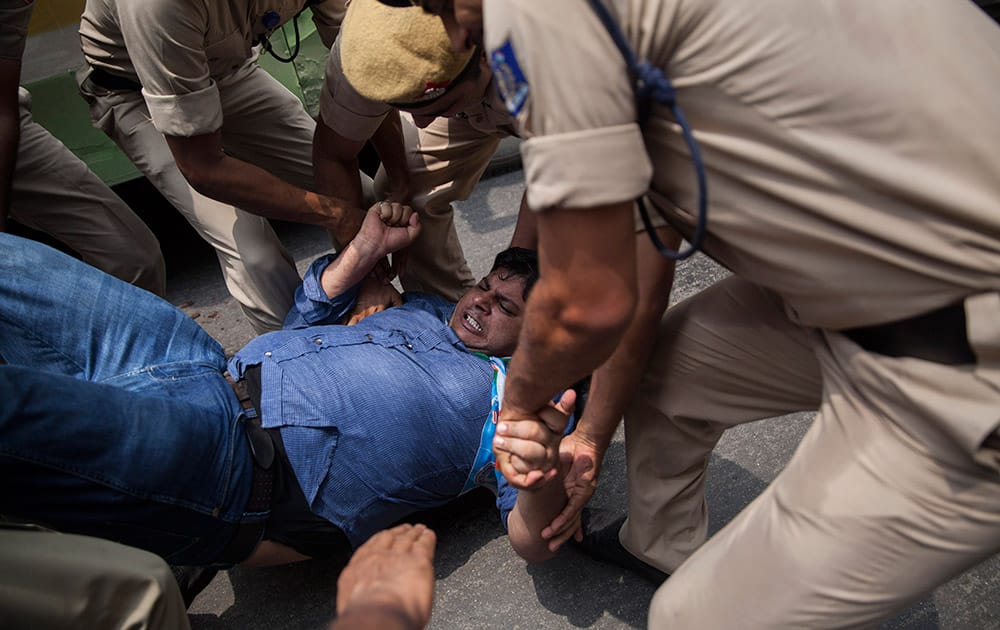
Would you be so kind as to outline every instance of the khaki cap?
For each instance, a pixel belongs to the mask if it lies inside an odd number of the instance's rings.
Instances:
[[[415,104],[432,100],[442,94],[469,63],[474,51],[456,54],[452,51],[450,41],[440,18],[425,12],[418,6],[402,8],[384,5],[377,0],[351,0],[340,33],[341,67],[348,82],[363,97],[379,102]]]

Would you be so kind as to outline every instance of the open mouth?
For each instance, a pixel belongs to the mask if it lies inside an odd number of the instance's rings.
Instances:
[[[477,332],[482,333],[483,329],[479,322],[468,314],[464,314],[463,318],[466,324],[471,328]]]

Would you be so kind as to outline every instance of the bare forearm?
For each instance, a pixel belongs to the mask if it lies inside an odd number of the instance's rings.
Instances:
[[[345,203],[355,208],[361,208],[363,204],[363,194],[360,176],[360,171],[357,156],[336,159],[330,158],[322,158],[314,152],[314,173],[317,192],[326,195],[343,199]]]
[[[327,266],[321,277],[321,285],[327,295],[331,297],[341,294],[362,280],[370,272],[379,259],[371,253],[362,252],[353,242],[346,246],[342,252]]]
[[[393,110],[383,121],[372,137],[372,143],[386,172],[389,184],[388,199],[395,201],[410,203],[412,194],[405,142],[398,110]]]
[[[627,405],[632,398],[651,350],[649,332],[655,332],[656,326],[645,325],[635,319],[618,347],[609,359],[593,373],[586,410],[576,429],[601,452],[606,451]]]
[[[505,407],[525,411],[532,411],[545,407],[556,393],[590,373],[611,354],[624,327],[625,322],[613,322],[603,325],[591,319],[584,325],[580,324],[587,315],[586,304],[565,301],[565,287],[551,287],[560,283],[543,275],[534,288],[526,310],[525,324],[512,360],[506,387]]]
[[[637,269],[639,297],[635,315],[618,346],[606,362],[593,373],[587,405],[576,431],[602,452],[606,450],[621,417],[633,397],[647,361],[652,351],[660,320],[669,303],[669,296],[674,276],[674,263],[660,255],[651,244],[645,232],[637,234]],[[680,237],[670,228],[662,228],[657,232],[662,240],[674,249],[680,244]]]
[[[355,213],[341,198],[314,193],[288,183],[256,166],[229,156],[225,156],[213,166],[192,179],[192,184],[203,194],[219,201],[231,204],[249,212],[269,218],[323,226],[345,236],[342,242],[349,241],[358,228],[363,217],[359,207]]]
[[[359,141],[352,141],[339,135],[320,121],[317,126],[314,138],[313,151],[314,176],[315,188],[318,193],[343,200],[348,213],[363,213],[363,190],[361,181],[358,154],[364,143]],[[341,244],[347,243],[340,235],[334,234],[335,239]]]
[[[611,354],[631,320],[636,301],[635,240],[630,201],[591,208],[554,209],[541,213],[538,218],[540,277],[529,298],[518,346],[510,365],[494,448],[499,468],[510,483],[521,489],[537,487],[557,472],[558,452],[544,441],[530,435],[543,422],[548,431],[561,433],[565,424],[547,421],[541,414],[552,397],[595,369]],[[525,439],[525,444],[505,441],[510,437]]]
[[[358,233],[335,259],[324,269],[320,282],[327,295],[331,298],[342,293],[356,284],[371,272],[380,261],[389,254],[410,245],[420,232],[419,218],[410,207],[394,202],[384,201],[376,204],[367,212],[364,223]]]
[[[347,243],[360,227],[364,211],[352,208],[340,198],[310,192],[284,181],[265,170],[226,154],[223,148],[221,131],[196,136],[165,136],[178,167],[194,188],[204,195],[263,217],[318,225],[328,228],[341,243]]]
[[[519,491],[516,504],[508,518],[508,530],[511,547],[526,561],[534,563],[546,561],[556,554],[548,549],[549,541],[542,538],[541,533],[561,511],[567,502],[563,474],[558,474],[550,481],[536,489]]]
[[[344,227],[338,230],[331,229],[331,234],[339,247],[342,247],[353,238],[360,226],[360,221],[355,225],[353,217],[362,217],[364,212],[363,203],[363,193],[357,160],[356,158],[343,163],[326,163],[321,174],[317,165],[317,192],[330,198],[337,198],[342,199],[344,203],[343,216],[349,217]]]
[[[512,412],[533,412],[547,404],[552,397],[595,369],[611,354],[631,320],[636,301],[635,246],[631,201],[589,209],[551,209],[536,216],[541,276],[530,297],[525,312],[525,322],[510,367],[504,404]]]
[[[538,244],[537,225],[535,214],[530,208],[527,203],[526,194],[523,194],[520,205],[515,229],[510,242],[510,247],[520,247],[532,249],[537,249]]]

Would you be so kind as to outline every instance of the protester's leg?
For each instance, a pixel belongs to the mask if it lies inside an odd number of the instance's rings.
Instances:
[[[438,118],[425,128],[417,128],[410,115],[403,113],[401,117],[411,177],[411,186],[415,193],[413,201],[420,214],[422,229],[420,237],[409,247],[409,258],[401,282],[404,289],[433,293],[454,301],[474,285],[475,281],[466,261],[454,222],[453,202],[468,198],[479,181],[499,143],[499,138],[478,132],[467,120],[456,118]]]
[[[54,237],[80,254],[84,261],[108,273],[161,296],[165,293],[165,264],[157,239],[142,220],[78,158],[44,128],[32,121],[26,92],[22,91],[20,139],[13,188],[11,216],[20,223]]]
[[[151,551],[176,564],[201,564],[216,561],[244,518],[263,518],[266,514],[244,515],[251,487],[252,462],[243,427],[241,405],[223,376],[210,365],[167,365],[145,375],[151,385],[141,392],[13,365],[0,365],[0,504],[7,516],[33,521],[61,531],[106,538]]]
[[[53,532],[0,529],[0,610],[4,611],[5,625],[10,628],[76,629],[81,628],[142,628],[150,630],[185,630],[190,627],[181,594],[168,566],[162,559],[150,553],[105,540]]]
[[[163,136],[154,128],[142,97],[137,93],[110,93],[101,90],[85,79],[80,90],[91,104],[91,113],[95,126],[106,132],[166,199],[179,210],[204,240],[214,248],[229,292],[238,302],[254,329],[259,333],[280,328],[285,316],[293,303],[294,292],[300,281],[294,262],[279,240],[267,219],[240,210],[202,195],[190,187],[177,166]]]
[[[788,465],[770,487],[732,522],[697,551],[656,594],[650,612],[650,628],[870,627],[937,585],[997,552],[1000,546],[1000,477],[995,469],[975,465],[972,454],[955,440],[949,426],[995,422],[1000,403],[1000,382],[983,378],[968,367],[955,368],[912,359],[887,358],[864,352],[841,335],[831,334],[818,350],[825,386],[821,412]],[[995,378],[999,365],[988,366]]]
[[[780,301],[770,293],[739,278],[730,276],[669,310],[661,323],[656,345],[634,401],[624,417],[629,488],[629,516],[621,533],[621,543],[635,556],[667,572],[673,572],[706,538],[708,521],[704,487],[709,456],[726,428],[750,421],[782,415],[794,411],[818,408],[822,384],[812,347],[818,335],[791,324],[784,315]]]
[[[25,365],[82,379],[112,383],[122,387],[142,388],[146,386],[151,375],[161,374],[172,365],[194,364],[208,367],[220,373],[226,368],[223,349],[196,323],[164,300],[110,276],[78,260],[39,243],[7,234],[0,234],[0,347],[0,353],[9,363]]]

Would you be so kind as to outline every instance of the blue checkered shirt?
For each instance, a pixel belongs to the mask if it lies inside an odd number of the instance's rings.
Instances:
[[[261,365],[261,416],[263,427],[279,428],[292,466],[312,510],[341,528],[355,546],[410,513],[444,504],[459,495],[474,463],[482,429],[490,411],[492,370],[488,360],[468,350],[447,324],[455,305],[435,296],[407,292],[402,306],[379,312],[350,327],[333,323],[350,310],[357,294],[357,286],[331,299],[320,287],[320,276],[335,254],[318,259],[309,269],[282,330],[256,337],[229,361],[229,372],[241,378],[247,366]],[[497,503],[504,526],[517,494],[499,475],[488,475],[485,483],[497,483]]]

